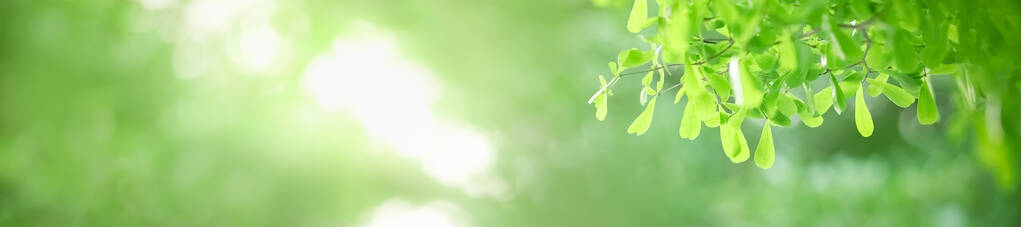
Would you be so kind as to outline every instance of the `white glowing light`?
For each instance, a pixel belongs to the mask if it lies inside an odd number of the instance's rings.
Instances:
[[[504,186],[489,173],[495,156],[493,147],[485,137],[472,129],[439,120],[434,114],[432,107],[441,89],[430,71],[401,57],[397,50],[396,42],[391,36],[362,23],[363,28],[359,34],[335,40],[331,53],[315,58],[307,68],[302,83],[304,87],[313,97],[319,106],[329,111],[342,110],[349,112],[361,122],[364,129],[371,138],[392,145],[397,153],[404,157],[417,159],[428,175],[443,184],[460,188],[472,195],[492,195],[502,193]]]
[[[856,20],[852,20],[850,23],[851,26],[855,26],[856,24]],[[852,36],[856,33],[857,29],[852,29],[852,33],[851,34]]]
[[[240,55],[239,59],[243,66],[249,69],[257,71],[262,71],[269,67],[273,63],[277,56],[279,51],[280,41],[277,32],[271,27],[265,25],[249,30],[242,33],[239,42]]]
[[[732,95],[735,99],[735,104],[739,105],[743,105],[743,91],[741,81],[740,68],[739,61],[740,61],[739,57],[735,56],[730,59],[728,72],[729,72],[731,86],[733,91],[733,95]]]
[[[172,7],[178,2],[175,0],[138,0],[144,9],[153,11],[162,10],[164,10]]]
[[[221,30],[226,27],[231,17],[231,5],[224,1],[202,1],[200,0],[191,2],[187,7],[184,16],[187,21],[187,25],[190,26],[191,30],[197,30],[203,32]]]
[[[458,221],[453,214],[457,209],[457,207],[447,202],[436,201],[430,202],[420,206],[415,206],[406,201],[399,199],[389,199],[374,210],[372,215],[368,221],[362,226],[369,227],[399,227],[412,226],[435,227],[453,227],[466,226]]]

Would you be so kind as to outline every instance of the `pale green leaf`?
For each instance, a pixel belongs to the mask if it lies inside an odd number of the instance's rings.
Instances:
[[[889,75],[885,73],[880,73],[878,77],[873,79],[867,79],[869,85],[866,90],[866,93],[873,97],[875,97],[881,94],[889,77]]]
[[[798,64],[797,50],[791,36],[789,32],[785,30],[783,34],[782,38],[784,38],[778,45],[779,58],[780,70],[791,71],[796,69]]]
[[[622,71],[623,70],[641,65],[647,63],[653,59],[654,54],[650,52],[646,51],[642,51],[634,48],[625,50],[618,54],[618,61],[619,65],[618,70]]]
[[[648,19],[648,0],[635,0],[627,23],[627,28],[629,32],[635,33],[640,32],[644,27],[648,25],[646,22]]]
[[[792,116],[797,113],[798,109],[796,104],[795,97],[789,93],[783,93],[778,99],[777,105],[780,112],[786,116]]]
[[[869,110],[865,102],[863,91],[860,89],[856,92],[855,111],[855,122],[858,130],[860,134],[864,137],[869,137],[872,135],[874,128],[873,121]]]
[[[721,124],[721,141],[725,153],[730,160],[735,163],[739,163],[747,160],[750,155],[746,139],[745,138],[739,127],[735,128],[729,124]]]
[[[835,89],[834,95],[836,99],[835,107],[834,105],[834,110],[838,115],[841,114],[846,106],[847,97],[846,94],[841,86],[840,82],[838,82],[835,76],[830,72],[830,77],[832,82]]]
[[[662,34],[664,34],[666,39],[664,44],[669,53],[678,54],[682,54],[688,50],[688,41],[690,38],[690,27],[691,23],[689,21],[689,11],[687,7],[680,7],[671,13],[669,24],[665,26]]]
[[[676,94],[674,99],[674,103],[677,104],[684,96],[685,92],[685,87],[687,87],[686,85],[682,85],[681,87]]]
[[[910,106],[915,101],[915,97],[914,97],[909,93],[900,87],[892,84],[886,83],[884,85],[883,94],[892,102],[898,106],[902,108],[906,108]]]
[[[821,115],[825,114],[834,102],[834,91],[833,86],[829,86],[815,94],[813,98],[816,115]]]
[[[934,98],[932,91],[930,87],[930,82],[928,78],[924,78],[920,92],[919,99],[917,107],[918,108],[917,115],[919,123],[925,125],[929,125],[934,123],[938,121],[940,117]]]
[[[653,114],[657,97],[653,97],[646,107],[644,111],[638,116],[628,128],[628,134],[634,134],[641,135],[645,133],[651,125],[651,121],[653,117]]]
[[[770,124],[766,123],[763,128],[762,135],[760,136],[760,140],[757,146],[755,153],[755,164],[760,168],[765,169],[769,169],[773,165],[775,157],[774,150],[774,145],[771,130]]]
[[[693,140],[698,137],[701,128],[701,124],[696,113],[696,103],[697,101],[693,99],[689,99],[689,100],[685,107],[681,121],[679,133],[680,137],[683,138]]]

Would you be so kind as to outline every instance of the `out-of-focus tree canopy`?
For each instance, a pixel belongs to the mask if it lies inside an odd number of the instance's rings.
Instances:
[[[604,62],[631,48],[648,51],[647,40],[626,30],[633,1],[523,0],[340,1],[220,0],[55,1],[7,0],[0,5],[0,226],[699,226],[1009,226],[1018,224],[1019,202],[1016,192],[1002,189],[1001,170],[989,168],[988,158],[977,154],[983,118],[960,111],[955,75],[933,75],[931,84],[942,120],[928,126],[920,125],[913,107],[904,109],[879,97],[864,96],[875,128],[869,139],[859,136],[851,109],[840,115],[825,114],[826,123],[812,129],[797,123],[771,129],[776,158],[768,171],[748,162],[734,165],[720,149],[720,128],[701,128],[697,141],[677,138],[685,107],[658,100],[652,124],[642,136],[628,136],[627,128],[642,110],[640,76],[620,78],[602,122],[592,117],[593,107],[585,102],[600,85],[596,75],[609,75]],[[989,37],[971,43],[992,57],[1013,53],[1009,40]],[[736,130],[759,133],[766,121],[749,117]],[[1001,117],[1005,144],[1013,143],[1010,125],[1012,118]],[[1002,93],[1001,112],[1017,105]],[[1008,20],[984,29],[1005,29],[1017,24]],[[748,142],[762,141],[758,133],[746,133]],[[746,1],[734,2],[739,13],[747,11]],[[1007,64],[1015,60],[1002,57],[987,64]],[[676,70],[666,81],[677,82],[683,70]],[[653,17],[658,6],[650,0],[648,16]],[[984,10],[1006,12],[1017,8],[999,7]],[[986,18],[1002,14],[971,12]],[[720,49],[726,42],[704,46]],[[891,22],[877,19],[873,26]],[[853,41],[863,45],[857,32]]]

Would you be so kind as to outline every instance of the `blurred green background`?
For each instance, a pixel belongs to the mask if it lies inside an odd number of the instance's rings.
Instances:
[[[1021,205],[1016,192],[998,187],[993,175],[979,164],[968,141],[945,125],[919,126],[912,108],[903,111],[887,101],[871,106],[876,123],[875,134],[866,140],[856,133],[851,115],[829,116],[821,128],[809,129],[801,125],[774,129],[778,159],[773,169],[759,170],[751,162],[732,164],[720,149],[718,129],[706,129],[695,142],[677,138],[682,105],[662,104],[650,131],[641,137],[626,135],[625,128],[640,111],[637,86],[620,86],[606,121],[598,122],[586,100],[600,86],[595,76],[608,73],[605,63],[623,49],[640,46],[640,39],[624,30],[627,2],[573,0],[427,0],[326,1],[234,0],[163,0],[109,1],[5,0],[0,3],[0,226],[1018,226]],[[954,89],[950,80],[936,82],[937,93]],[[757,132],[763,122],[750,121],[743,130]],[[758,141],[758,133],[747,133],[750,141]],[[946,94],[936,101],[951,103]]]

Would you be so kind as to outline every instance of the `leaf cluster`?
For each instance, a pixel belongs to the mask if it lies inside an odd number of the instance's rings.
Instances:
[[[1007,42],[1010,38],[1021,38],[1016,29],[1021,27],[1017,6],[1009,2],[990,2],[1001,5],[1000,14],[976,15],[991,5],[977,6],[961,0],[940,1],[896,0],[881,1],[863,0],[800,1],[783,0],[634,0],[626,25],[627,30],[640,36],[649,45],[648,49],[631,48],[620,52],[616,60],[609,63],[611,77],[608,81],[600,75],[601,86],[589,100],[596,108],[597,120],[606,118],[608,100],[617,84],[629,77],[642,76],[639,102],[646,107],[627,129],[627,133],[641,135],[651,128],[657,97],[677,88],[674,104],[686,100],[679,128],[679,137],[693,140],[699,136],[702,127],[719,128],[724,154],[735,163],[746,161],[752,153],[741,127],[746,118],[762,119],[766,122],[755,151],[755,164],[763,169],[772,167],[774,156],[771,126],[788,127],[799,123],[814,128],[823,124],[827,111],[844,114],[853,98],[855,123],[859,134],[866,138],[873,134],[874,125],[868,104],[883,100],[865,98],[883,96],[898,107],[907,108],[916,103],[918,124],[929,125],[939,122],[941,118],[937,97],[932,81],[934,76],[943,76],[957,83],[959,90],[953,98],[964,112],[982,113],[989,94],[1000,94],[1010,89],[996,83],[999,72],[1018,75],[1014,61],[1020,59],[1017,53],[989,48],[989,44],[1018,45]],[[997,21],[998,25],[987,25],[980,22]]]

